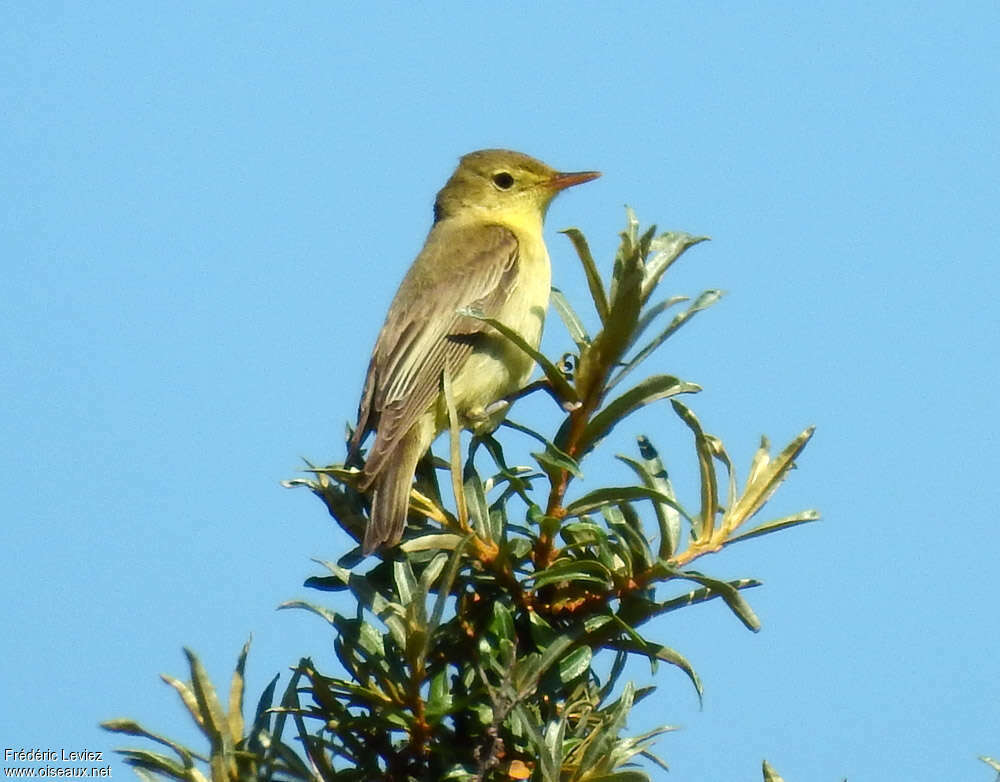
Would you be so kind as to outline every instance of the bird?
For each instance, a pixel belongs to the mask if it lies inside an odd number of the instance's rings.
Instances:
[[[484,149],[466,154],[434,200],[433,223],[425,242],[395,294],[374,346],[363,387],[356,426],[348,444],[349,461],[356,458],[368,433],[375,432],[374,441],[366,455],[356,487],[370,497],[370,511],[361,546],[365,555],[398,544],[404,532],[415,468],[436,437],[449,427],[449,416],[442,388],[446,373],[460,424],[478,435],[490,432],[502,422],[508,406],[502,401],[525,385],[534,367],[534,360],[480,318],[491,318],[517,332],[531,347],[539,346],[550,294],[551,268],[542,228],[547,208],[559,191],[600,177],[599,171],[560,172],[526,154],[502,149]]]

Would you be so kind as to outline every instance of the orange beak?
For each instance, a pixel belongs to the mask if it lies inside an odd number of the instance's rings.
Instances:
[[[593,180],[601,176],[601,172],[591,171],[558,173],[546,183],[548,187],[557,192],[567,188]]]

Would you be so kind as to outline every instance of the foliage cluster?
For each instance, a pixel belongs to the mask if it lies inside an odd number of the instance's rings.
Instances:
[[[244,648],[225,711],[196,658],[190,654],[191,683],[169,679],[209,740],[210,752],[202,756],[126,720],[105,723],[111,730],[149,738],[170,748],[177,758],[145,750],[124,750],[125,759],[141,773],[194,781],[205,777],[196,760],[207,764],[213,779],[423,780],[544,780],[548,782],[632,782],[649,778],[636,761],[641,757],[666,767],[650,750],[666,726],[633,737],[623,733],[630,710],[655,689],[624,680],[630,656],[677,667],[701,696],[701,680],[683,654],[643,634],[650,620],[719,597],[748,629],[758,630],[759,621],[742,593],[760,583],[752,579],[722,581],[690,567],[693,561],[727,546],[819,518],[815,510],[749,525],[790,471],[813,431],[806,429],[775,455],[764,437],[741,487],[723,441],[706,431],[690,407],[678,398],[698,392],[699,386],[671,375],[654,373],[629,386],[624,382],[690,319],[719,300],[719,291],[653,301],[659,282],[674,262],[704,237],[642,230],[630,210],[607,286],[580,231],[565,230],[583,264],[598,327],[593,337],[561,291],[553,290],[553,303],[575,347],[556,362],[539,353],[499,322],[482,319],[535,358],[545,377],[528,390],[544,389],[558,401],[558,419],[549,436],[508,420],[503,431],[538,442],[531,467],[511,465],[496,433],[462,444],[446,375],[441,382],[453,416],[448,459],[425,458],[418,472],[406,539],[369,566],[356,548],[305,583],[316,590],[347,593],[337,607],[297,600],[282,607],[309,610],[330,624],[341,672],[324,674],[308,658],[300,661],[279,703],[274,703],[276,679],[268,687],[249,726],[242,719]],[[690,431],[699,469],[698,499],[693,506],[679,501],[659,452],[649,437],[639,436],[635,453],[617,456],[636,475],[633,484],[601,486],[572,497],[584,461],[635,411],[664,400]],[[286,482],[315,492],[338,523],[358,540],[364,528],[368,500],[355,489],[357,471],[342,464],[310,468],[311,477]],[[780,779],[765,763],[765,778]],[[295,727],[294,739],[287,739],[289,719]]]

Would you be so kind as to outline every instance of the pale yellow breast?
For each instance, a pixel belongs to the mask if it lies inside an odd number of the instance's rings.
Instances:
[[[453,381],[457,409],[463,419],[477,418],[485,407],[497,400],[515,392],[527,382],[534,367],[534,361],[522,351],[498,333],[487,338],[467,359]],[[517,234],[519,243],[518,277],[510,295],[496,318],[515,330],[533,347],[539,347],[551,289],[551,271],[549,257],[542,237],[540,224],[531,226],[515,224],[507,224]],[[493,425],[497,425],[503,416],[498,415]]]

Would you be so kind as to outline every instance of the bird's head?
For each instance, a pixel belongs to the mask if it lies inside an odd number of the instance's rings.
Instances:
[[[455,172],[438,194],[435,204],[435,221],[465,213],[495,215],[499,218],[526,219],[543,217],[550,202],[563,189],[597,178],[601,174],[591,171],[566,173],[560,172],[529,156],[509,150],[480,150],[463,156]]]

